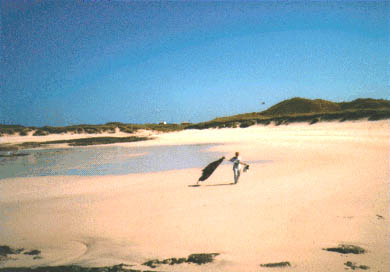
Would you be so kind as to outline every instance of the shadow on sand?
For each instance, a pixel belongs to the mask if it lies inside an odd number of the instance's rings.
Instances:
[[[204,185],[207,186],[224,186],[235,185],[235,183],[224,183],[222,184],[216,184]]]
[[[233,183],[224,183],[220,184],[213,184],[203,185],[203,187],[216,186],[225,186],[236,185]],[[201,187],[201,185],[195,184],[193,185],[188,185],[188,187]]]

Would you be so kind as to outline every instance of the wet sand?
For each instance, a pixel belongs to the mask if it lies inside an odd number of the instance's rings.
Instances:
[[[142,174],[88,177],[68,176],[0,179],[0,244],[28,250],[39,249],[41,258],[20,254],[0,262],[0,267],[58,265],[77,264],[83,266],[103,266],[123,263],[133,265],[133,269],[152,269],[142,264],[150,260],[186,257],[194,253],[219,253],[214,262],[202,265],[187,263],[173,265],[161,264],[155,269],[161,271],[265,271],[277,269],[263,264],[290,263],[292,271],[345,271],[347,261],[368,266],[371,271],[386,271],[389,266],[389,163],[390,133],[388,121],[369,122],[368,121],[338,123],[296,124],[285,126],[259,126],[242,129],[225,129],[193,130],[155,135],[156,140],[116,145],[142,146],[176,144],[221,143],[212,150],[233,153],[239,150],[244,160],[266,160],[270,163],[252,164],[249,173],[243,173],[238,185],[231,185],[233,178],[231,165],[221,165],[212,176],[198,187],[193,187],[201,173],[201,169],[188,169]],[[354,245],[366,249],[364,254],[345,254],[324,250],[341,244]]]

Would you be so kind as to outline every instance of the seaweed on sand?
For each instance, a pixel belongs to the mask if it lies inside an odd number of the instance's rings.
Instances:
[[[15,144],[11,145],[7,144],[0,144],[0,151],[6,151],[6,152],[19,150],[20,149],[26,149],[44,147],[51,144],[67,144],[70,146],[79,146],[100,145],[118,143],[123,143],[150,140],[152,138],[146,137],[130,136],[128,137],[94,137],[74,139],[62,140],[49,141],[41,142],[26,142],[19,144]]]
[[[1,245],[0,248],[0,256],[3,257],[7,257],[7,255],[16,254],[18,254],[24,250],[23,248],[19,249],[14,249],[6,245]]]
[[[131,266],[124,264],[121,264],[108,267],[82,267],[77,265],[57,266],[51,266],[31,268],[25,267],[0,268],[0,272],[150,272],[145,270],[137,270],[129,268]]]
[[[195,263],[200,265],[203,264],[211,262],[213,262],[215,257],[219,255],[219,253],[202,253],[198,254],[193,254],[189,255],[188,259],[187,260],[188,263]]]
[[[264,267],[272,268],[277,267],[288,267],[286,266],[290,267],[291,266],[290,262],[286,261],[284,262],[272,263],[262,264],[259,266]]]
[[[352,269],[353,270],[357,269],[368,270],[369,268],[369,266],[363,265],[357,265],[357,264],[350,261],[346,261],[348,262],[344,263],[344,265]]]
[[[32,250],[27,252],[23,253],[26,255],[38,255],[42,252],[39,250]]]
[[[173,265],[177,264],[186,263],[194,263],[200,265],[213,262],[215,257],[219,255],[219,253],[199,253],[197,254],[192,254],[187,257],[189,258],[172,258],[161,260],[156,259],[150,260],[144,263],[143,264],[143,265],[148,266],[152,268],[155,268],[160,265],[165,264]]]
[[[363,254],[367,251],[366,250],[358,246],[341,244],[337,247],[330,248],[326,248],[322,249],[324,250],[332,252],[336,252],[344,254]]]

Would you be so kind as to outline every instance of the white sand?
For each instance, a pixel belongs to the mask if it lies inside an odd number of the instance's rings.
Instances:
[[[189,187],[200,177],[201,169],[190,169],[157,173],[96,177],[49,177],[4,179],[0,180],[0,245],[41,250],[43,259],[34,260],[29,256],[0,263],[0,266],[79,264],[89,266],[113,265],[121,263],[134,264],[134,268],[147,269],[141,263],[154,258],[186,257],[193,253],[221,253],[212,264],[203,265],[187,264],[157,267],[162,271],[268,271],[259,264],[286,261],[291,262],[293,271],[344,271],[344,262],[351,261],[371,267],[370,271],[387,271],[390,266],[389,231],[389,161],[390,133],[388,121],[364,122],[297,124],[285,126],[259,126],[242,129],[194,130],[157,135],[157,140],[125,144],[126,145],[150,145],[204,143],[225,143],[212,149],[228,152],[240,151],[244,160],[269,160],[273,162],[251,165],[251,170],[243,175],[238,185],[228,185],[233,179],[231,165],[222,165],[201,187]],[[367,249],[368,253],[360,255],[343,255],[322,250],[326,247],[333,247],[343,243],[357,245]]]

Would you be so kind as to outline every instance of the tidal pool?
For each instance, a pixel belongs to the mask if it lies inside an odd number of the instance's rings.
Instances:
[[[3,157],[0,158],[0,178],[39,176],[80,175],[84,176],[99,175],[111,175],[152,172],[179,169],[202,167],[226,154],[219,152],[211,152],[207,149],[216,145],[210,144],[197,144],[195,145],[159,146],[147,147],[102,146],[88,147],[79,147],[37,150],[24,150],[23,153],[29,153],[25,156]]]

